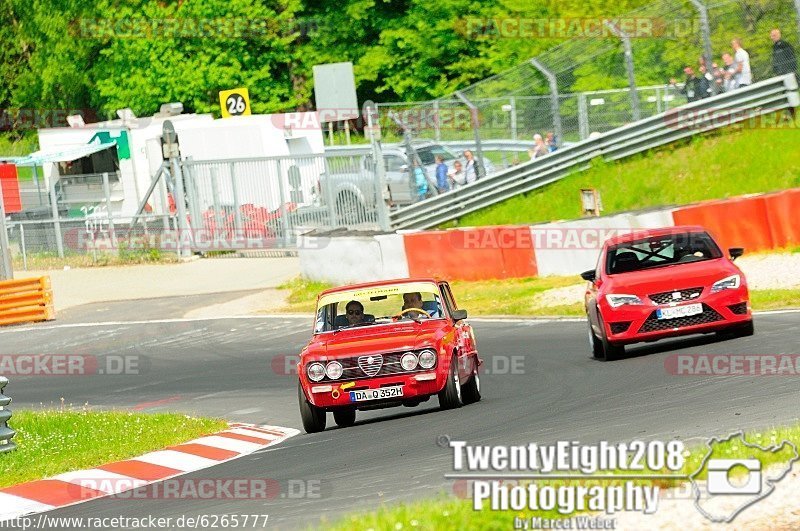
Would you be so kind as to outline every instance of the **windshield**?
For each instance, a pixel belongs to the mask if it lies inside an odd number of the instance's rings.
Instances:
[[[616,246],[609,249],[607,257],[606,268],[609,274],[617,274],[684,263],[703,261],[723,257],[720,249],[706,232],[694,232],[692,233],[680,233],[642,239]]]
[[[410,284],[357,289],[332,293],[322,296],[318,303],[315,324],[315,333],[380,324],[393,324],[413,320],[440,319],[444,317],[437,285],[430,283],[408,283]]]
[[[456,159],[455,155],[444,147],[439,145],[434,145],[416,149],[417,153],[423,165],[430,165],[435,164],[435,157],[438,155],[442,156],[443,160],[447,161]]]

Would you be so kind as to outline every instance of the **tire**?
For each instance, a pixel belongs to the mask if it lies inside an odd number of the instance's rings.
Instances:
[[[748,337],[754,335],[754,324],[752,320],[751,320],[741,325],[736,328],[734,333],[735,337]]]
[[[323,408],[319,408],[308,402],[303,391],[302,386],[298,382],[298,398],[301,417],[304,429],[308,433],[315,433],[323,431],[326,426],[326,413]]]
[[[477,366],[470,379],[462,388],[462,397],[464,405],[475,403],[481,401],[480,382]]]
[[[333,415],[335,423],[340,427],[348,427],[352,426],[355,422],[356,416],[356,410],[353,408],[339,408],[333,410]]]
[[[341,194],[337,197],[336,204],[336,214],[340,225],[348,225],[362,223],[366,221],[366,208],[354,193],[346,192]]]
[[[463,404],[461,393],[461,386],[458,380],[458,361],[456,355],[451,356],[450,369],[446,383],[442,391],[438,393],[438,397],[441,409],[446,410],[460,408]]]
[[[593,355],[596,359],[603,361],[613,361],[622,358],[625,353],[624,345],[614,345],[609,342],[605,334],[605,326],[598,310],[599,324],[602,331],[602,337],[597,339],[590,325],[589,330],[590,339]]]

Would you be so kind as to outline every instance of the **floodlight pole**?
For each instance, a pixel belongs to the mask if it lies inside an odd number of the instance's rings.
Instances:
[[[460,91],[456,91],[455,96],[470,109],[471,121],[473,129],[476,146],[477,157],[482,165],[484,160],[483,158],[482,147],[479,128],[479,116],[478,107],[467,98]]]
[[[561,146],[563,143],[563,130],[560,112],[559,94],[558,89],[557,78],[551,71],[546,68],[536,59],[532,58],[529,62],[548,79],[550,88],[551,102],[551,112],[553,116],[553,120],[554,134],[556,138],[557,145]]]
[[[711,34],[707,6],[700,0],[691,0],[691,2],[697,11],[700,19],[704,47],[703,56],[705,60],[706,70],[707,74],[713,63],[713,53],[710,35]],[[718,87],[716,83],[711,83],[712,94],[718,94]],[[795,0],[796,2],[800,2],[800,0]]]

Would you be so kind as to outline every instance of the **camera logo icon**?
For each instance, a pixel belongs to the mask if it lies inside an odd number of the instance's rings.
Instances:
[[[757,459],[710,459],[707,464],[707,488],[708,494],[717,495],[734,495],[738,494],[745,495],[760,494],[762,486],[761,462]],[[743,482],[737,475],[738,470],[746,470],[746,478]]]

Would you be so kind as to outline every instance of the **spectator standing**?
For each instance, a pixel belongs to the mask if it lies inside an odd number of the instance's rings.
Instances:
[[[420,166],[418,161],[414,159],[413,164],[413,174],[417,192],[417,200],[424,200],[428,192],[428,184],[423,170]]]
[[[742,46],[741,39],[737,38],[732,40],[732,46],[734,50],[734,56],[736,88],[747,86],[752,83],[752,77],[749,54]]]
[[[774,74],[778,76],[791,73],[797,75],[797,62],[795,52],[792,46],[782,39],[780,30],[776,28],[770,31],[770,37],[773,42],[772,57],[772,65]]]
[[[464,169],[465,181],[468,184],[477,181],[485,176],[485,171],[480,161],[474,158],[473,153],[469,150],[465,150],[464,155],[466,162]]]
[[[450,189],[448,181],[448,168],[444,161],[443,157],[440,155],[435,156],[436,164],[436,174],[437,188],[440,193],[448,191]]]
[[[466,180],[462,164],[460,160],[455,160],[453,164],[453,169],[448,173],[452,187],[454,188],[462,186],[466,184]]]
[[[548,132],[545,136],[545,143],[549,152],[552,153],[558,149],[556,142],[554,138],[554,132]]]
[[[686,96],[688,102],[696,101],[707,96],[709,92],[710,88],[708,81],[704,76],[696,77],[694,70],[691,66],[685,66],[684,71],[686,78],[683,89],[680,90],[680,93]],[[677,85],[677,80],[673,78],[669,81],[672,86]]]
[[[736,82],[736,67],[732,54],[726,53],[722,55],[724,66],[722,70],[723,88],[725,92],[733,90],[738,86]]]
[[[532,148],[528,150],[529,155],[532,161],[549,153],[548,148],[541,135],[537,133],[534,136],[534,144]]]

